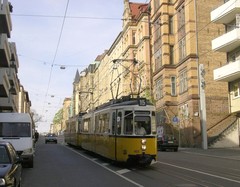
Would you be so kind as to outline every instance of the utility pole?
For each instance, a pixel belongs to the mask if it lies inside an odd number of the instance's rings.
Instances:
[[[200,116],[201,133],[202,137],[202,148],[204,149],[208,149],[207,138],[206,119],[206,109],[205,90],[205,82],[204,75],[205,77],[205,72],[203,64],[199,64],[198,44],[198,26],[197,7],[197,0],[194,0],[194,5],[195,9],[194,14],[195,12],[195,23],[196,41],[196,54],[197,56],[196,61],[198,69],[198,81],[200,104],[199,108]]]
[[[200,86],[199,90],[200,98],[200,122],[201,126],[202,142],[202,148],[204,149],[208,149],[207,141],[207,137],[206,120],[206,108],[205,91],[205,81],[204,76],[205,78],[205,72],[203,64],[199,64],[199,78]]]

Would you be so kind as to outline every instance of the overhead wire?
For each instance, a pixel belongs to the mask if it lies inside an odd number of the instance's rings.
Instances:
[[[65,20],[68,18],[85,19],[99,19],[116,20],[121,20],[123,19],[115,18],[107,18],[95,17],[77,16],[66,16],[69,2],[69,0],[67,1],[67,5],[66,7],[64,16],[58,16],[36,15],[25,15],[13,14],[13,16],[25,16],[42,17],[52,17],[63,18],[63,21],[61,30],[57,45],[57,46],[52,63],[51,62],[51,67],[49,79],[46,93],[45,100],[48,93],[51,80],[53,68],[53,66],[57,65],[59,64],[55,64],[55,61],[58,51],[61,39],[64,26]],[[195,32],[199,32],[201,31],[208,26],[211,22],[208,22],[204,27],[197,31]],[[193,36],[188,39],[189,41]],[[174,16],[178,13],[176,13],[172,16]],[[190,2],[193,0],[188,1]],[[175,49],[176,51],[176,48]]]
[[[59,37],[58,40],[56,49],[54,55],[51,66],[50,71],[50,73],[47,86],[46,93],[44,99],[44,104],[45,104],[49,89],[52,76],[53,66],[55,62],[57,54],[59,49],[60,43],[61,40],[64,27],[68,8],[69,2],[71,0],[67,0],[67,2],[65,10],[62,24]],[[42,111],[44,111],[45,105],[44,106]]]
[[[122,20],[121,18],[105,17],[99,17],[83,16],[65,16],[51,15],[35,14],[11,14],[12,16],[21,17],[34,17],[49,18],[57,18],[72,19],[84,19],[99,20],[117,20],[121,21]]]

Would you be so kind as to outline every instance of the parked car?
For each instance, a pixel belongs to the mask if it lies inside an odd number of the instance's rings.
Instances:
[[[50,143],[56,143],[57,145],[57,135],[53,133],[50,133],[46,135],[45,138],[45,144]]]
[[[21,185],[22,166],[21,163],[22,162],[20,157],[18,156],[16,151],[12,144],[9,142],[0,141],[0,186],[16,187],[20,187]]]
[[[157,144],[158,150],[162,151],[166,151],[167,149],[171,149],[175,151],[173,152],[177,152],[178,150],[179,144],[175,137],[170,135],[164,135],[166,136],[159,137],[157,141]]]

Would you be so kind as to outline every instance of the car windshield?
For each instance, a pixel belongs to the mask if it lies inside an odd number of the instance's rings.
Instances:
[[[4,146],[0,146],[0,164],[5,164],[10,163],[9,155],[8,154],[5,147]]]
[[[56,137],[56,134],[48,134],[47,137]]]

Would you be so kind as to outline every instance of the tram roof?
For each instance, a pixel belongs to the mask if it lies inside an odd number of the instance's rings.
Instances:
[[[139,98],[141,97],[133,98],[130,96],[124,96],[119,99],[113,99],[108,102],[101,105],[95,108],[95,110],[101,109],[111,106],[115,106],[132,105],[138,105],[140,106],[153,105],[150,101],[145,98]],[[142,104],[144,101],[144,105]]]

